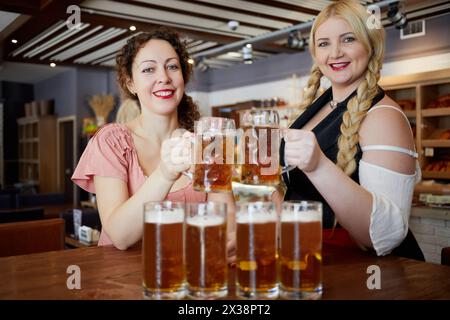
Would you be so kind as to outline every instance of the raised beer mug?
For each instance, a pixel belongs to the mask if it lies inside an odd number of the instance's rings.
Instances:
[[[278,297],[277,262],[277,224],[278,218],[273,202],[250,202],[238,204],[238,208],[236,216],[236,295],[243,298],[270,299]]]
[[[144,205],[144,224],[142,248],[143,272],[143,283],[144,297],[151,299],[180,299],[184,297],[186,292],[185,278],[185,268],[184,231],[184,204],[182,203],[167,201],[160,202],[149,202]]]
[[[280,174],[287,170],[292,169],[287,167],[281,168],[280,163],[279,152],[282,133],[280,129],[280,121],[278,111],[270,109],[253,109],[244,113],[242,120],[242,131],[239,137],[239,163],[241,163],[241,182],[245,184],[256,185],[278,185],[280,182]]]
[[[319,299],[322,295],[322,205],[320,202],[308,201],[287,201],[282,204],[281,218],[280,251],[279,257],[280,261],[280,297],[288,299]]]
[[[204,117],[195,122],[194,143],[194,163],[193,186],[196,191],[211,192],[215,192],[224,191],[228,192],[232,190],[232,179],[234,163],[235,163],[234,156],[235,134],[236,133],[234,120],[220,117]]]
[[[212,299],[226,296],[228,292],[227,283],[227,251],[226,247],[227,241],[227,212],[225,203],[211,202],[203,202],[199,203],[186,203],[186,231],[185,235],[186,251],[186,268],[187,290],[188,296],[195,299]]]

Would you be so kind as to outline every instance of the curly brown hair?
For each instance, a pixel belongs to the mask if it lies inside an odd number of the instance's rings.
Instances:
[[[186,46],[180,39],[178,32],[170,28],[164,27],[160,27],[149,32],[142,33],[132,38],[130,38],[117,54],[116,59],[116,64],[117,80],[125,98],[129,98],[133,100],[140,106],[138,98],[130,92],[127,86],[128,80],[132,78],[132,64],[138,52],[146,43],[152,39],[160,39],[169,42],[176,52],[179,58],[183,77],[185,84],[187,84],[192,74],[192,66],[188,63],[189,55]],[[178,119],[180,127],[193,132],[194,126],[194,122],[200,118],[200,114],[198,110],[198,106],[194,103],[191,97],[184,93],[177,110]]]

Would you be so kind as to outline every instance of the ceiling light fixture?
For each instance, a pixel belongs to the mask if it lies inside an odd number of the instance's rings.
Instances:
[[[15,44],[18,42],[16,39],[12,39],[11,42]]]
[[[191,58],[189,58],[187,62],[192,65],[193,63],[194,65],[194,60]]]
[[[230,20],[229,22],[228,20],[228,26],[230,30],[235,31],[236,31],[240,24],[238,21],[234,20]]]
[[[242,49],[243,54],[243,58],[244,64],[252,64],[253,62],[253,52],[252,45],[249,43],[247,43]]]
[[[50,67],[52,67],[52,68],[56,67],[56,64],[52,62],[51,64],[50,62]]]
[[[396,29],[401,29],[405,28],[407,24],[407,20],[406,15],[402,12],[400,10],[400,6],[398,2],[397,2],[389,4],[389,8],[387,14],[388,19],[393,23]]]
[[[131,31],[135,31],[136,29],[137,28],[133,25],[129,27],[130,32]]]
[[[287,43],[289,48],[293,48],[297,49],[304,50],[308,43],[307,39],[302,37],[301,32],[299,31],[291,31],[289,34]]]
[[[202,59],[196,64],[196,68],[202,72],[206,72],[209,68],[209,67],[204,61],[204,59]]]

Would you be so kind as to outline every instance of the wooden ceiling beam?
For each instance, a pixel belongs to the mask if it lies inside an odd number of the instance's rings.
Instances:
[[[86,23],[90,23],[94,25],[103,25],[107,27],[117,27],[127,29],[133,24],[137,29],[136,31],[150,31],[153,29],[162,26],[155,23],[143,22],[134,20],[130,17],[129,19],[116,17],[112,17],[98,14],[90,14],[83,12],[82,15],[82,21]],[[244,39],[241,37],[237,37],[226,35],[216,34],[179,27],[174,27],[181,35],[188,36],[189,38],[215,42],[219,43],[224,44]]]
[[[25,58],[8,56],[9,54],[34,37],[56,23],[59,20],[66,20],[69,16],[66,12],[68,5],[80,5],[84,0],[60,0],[51,2],[47,0],[48,4],[30,18],[30,20],[12,34],[5,42],[5,60],[44,64],[49,64],[51,56],[41,61],[39,57],[53,50],[78,37],[83,33],[97,26],[101,25],[105,28],[89,36],[89,38],[111,27],[127,29],[132,25],[136,26],[137,31],[149,31],[159,26],[158,24],[133,20],[133,17],[127,17],[121,18],[93,13],[89,13],[88,9],[81,11],[81,23],[90,23],[90,27],[83,31],[70,37],[59,43],[48,48],[31,59]],[[203,31],[192,30],[181,27],[175,27],[180,33],[180,35],[194,40],[198,40],[216,42],[219,46],[238,41],[244,39],[239,36],[217,34]],[[73,62],[77,59],[100,49],[132,34],[129,30],[127,33],[114,37],[103,43],[82,52],[62,63],[57,63],[64,65],[80,65]],[[254,50],[270,53],[276,53],[297,52],[297,50],[291,49],[280,45],[268,43],[255,43]],[[17,44],[12,44],[10,41],[13,37],[19,41]],[[33,5],[37,5],[36,1]]]
[[[156,24],[137,21],[122,18],[112,17],[96,14],[89,14],[83,13],[82,17],[82,21],[86,23],[90,23],[93,25],[103,25],[107,27],[112,27],[129,28],[132,24],[138,29],[135,31],[150,31],[155,28],[161,26]],[[178,31],[182,36],[186,36],[192,39],[215,42],[222,45],[238,41],[244,39],[241,37],[234,37],[226,35],[216,34],[177,27],[173,28]],[[284,52],[297,52],[297,50],[293,50],[286,47],[274,44],[269,44],[259,43],[254,45],[258,50],[275,53]]]
[[[181,8],[179,9],[170,8],[158,5],[150,4],[137,1],[119,0],[114,0],[115,2],[119,2],[140,7],[153,9],[165,11],[170,10],[171,13],[176,13],[184,15],[188,14],[189,16],[219,21],[225,24],[231,19],[221,17],[189,11],[186,11]],[[271,31],[277,30],[277,28],[265,26],[253,23],[247,22],[242,22],[241,20],[241,25],[250,27],[263,29]],[[229,11],[231,10],[226,10]],[[237,10],[232,10],[235,11]]]
[[[41,60],[38,58],[32,57],[34,58],[24,58],[20,57],[16,56],[18,57],[11,57],[7,60],[13,62],[29,63],[45,65],[49,65],[50,62],[46,60]],[[68,61],[63,61],[55,62],[56,66],[75,67],[84,66],[92,68],[100,67],[103,68],[107,68],[111,69],[111,67],[101,66],[100,65],[92,66],[88,64],[84,65],[78,64],[73,64],[71,60],[66,60]]]
[[[299,21],[292,19],[290,19],[283,17],[273,15],[269,15],[261,13],[257,13],[253,11],[250,11],[234,8],[231,10],[238,13],[247,14],[249,14],[263,18],[274,20],[291,24],[297,24],[300,22]],[[230,10],[230,7],[220,5],[220,1],[216,4],[207,3],[195,0],[180,0],[186,2],[199,4],[203,6],[220,9],[226,10]],[[280,7],[277,2],[277,6],[273,6],[276,8]]]
[[[52,52],[56,49],[63,47],[66,43],[73,41],[73,40],[78,38],[95,28],[97,26],[90,26],[78,33],[74,34],[60,42],[48,47],[43,51],[36,55],[36,59],[47,54],[48,53]],[[75,43],[67,47],[57,51],[55,53],[48,57],[44,59],[43,60],[44,63],[50,63],[51,61],[51,57],[59,54],[85,41],[90,38],[92,38],[96,36],[105,31],[105,28],[98,30],[91,33],[88,37],[84,38],[82,38],[79,42],[75,42]]]
[[[84,0],[58,0],[50,2],[46,5],[38,12],[32,15],[32,17],[17,30],[10,35],[4,42],[5,49],[4,56],[5,60],[9,60],[8,55],[13,51],[23,45],[38,34],[42,32],[54,24],[59,20],[66,20],[70,15],[66,13],[67,7],[71,5],[79,5]],[[10,39],[14,39],[18,40],[18,44],[12,44]]]
[[[85,56],[91,53],[106,47],[127,37],[134,33],[135,32],[131,32],[127,33],[121,34],[110,39],[97,45],[78,54],[74,56],[67,60],[75,64],[75,62],[74,61],[81,57]]]
[[[288,3],[279,2],[271,0],[252,0],[252,2],[275,7],[278,8],[299,12],[306,14],[310,14],[316,16],[321,12],[307,7],[294,5],[286,4]],[[295,23],[299,23],[298,21]]]

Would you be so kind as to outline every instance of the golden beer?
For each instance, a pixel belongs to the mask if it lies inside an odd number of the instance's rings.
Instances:
[[[243,128],[244,132],[243,143],[245,144],[244,149],[244,162],[241,167],[241,181],[246,184],[259,185],[278,185],[280,181],[279,146],[279,129],[272,126],[249,126]]]
[[[195,162],[193,181],[194,190],[207,192],[232,191],[232,177],[234,162],[234,137],[222,135],[209,136],[211,137],[206,136],[200,139],[196,139],[196,143],[201,144],[201,150],[198,150]]]
[[[157,299],[163,299],[167,298],[171,299],[184,297],[185,291],[184,248],[183,230],[184,214],[183,209],[176,209],[171,212],[144,212],[144,218],[143,243],[143,278],[144,294],[146,298]]]
[[[237,219],[236,239],[237,259],[237,294],[242,297],[249,298],[275,298],[278,294],[277,267],[277,225],[276,214],[271,203],[273,214],[261,213],[249,213],[245,215],[239,213]]]
[[[188,217],[186,221],[186,272],[189,296],[196,298],[214,298],[223,296],[227,294],[227,253],[226,246],[227,238],[225,217],[215,216],[198,216]]]
[[[283,211],[281,217],[280,265],[280,286],[281,296],[287,298],[306,298],[315,299],[320,297],[322,292],[322,234],[321,211],[316,211],[294,212],[295,213]]]

